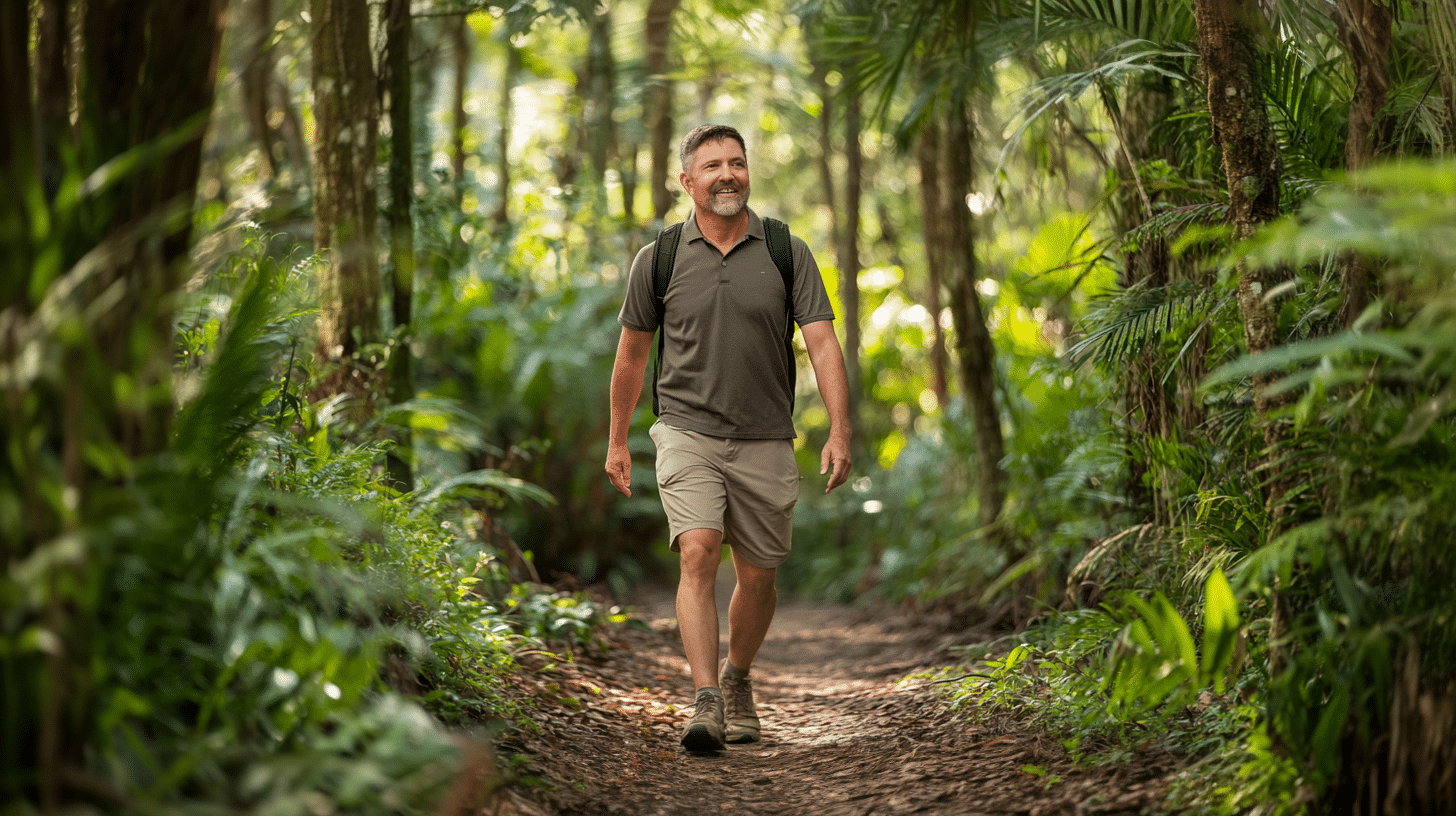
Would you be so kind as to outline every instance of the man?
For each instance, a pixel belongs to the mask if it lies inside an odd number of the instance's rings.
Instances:
[[[789,328],[783,279],[767,248],[764,223],[748,206],[750,179],[744,139],[734,128],[712,124],[690,131],[682,141],[680,183],[693,202],[693,212],[683,224],[663,307],[664,345],[658,382],[659,416],[650,433],[657,447],[657,477],[674,550],[680,553],[681,577],[677,595],[678,623],[696,691],[694,713],[684,730],[682,745],[692,752],[720,751],[726,742],[753,742],[761,733],[748,675],[776,608],[775,570],[788,556],[799,477],[793,451],[792,359],[784,344]],[[821,475],[828,473],[826,493],[845,482],[851,469],[847,379],[841,349],[832,328],[833,313],[817,265],[802,240],[791,238],[793,268],[792,319],[799,324],[832,426],[821,456]],[[638,253],[631,268],[611,386],[611,426],[605,471],[621,494],[630,496],[631,462],[626,442],[658,319],[653,289],[654,243]],[[729,608],[729,653],[720,667],[715,581],[723,543],[730,545],[737,580]]]

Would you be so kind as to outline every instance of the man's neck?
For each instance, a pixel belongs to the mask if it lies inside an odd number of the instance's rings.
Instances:
[[[707,241],[715,246],[725,255],[745,236],[749,223],[749,212],[746,207],[736,215],[729,217],[720,216],[710,211],[694,210],[694,217],[699,230]]]

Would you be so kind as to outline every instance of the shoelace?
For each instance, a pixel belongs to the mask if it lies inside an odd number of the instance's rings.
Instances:
[[[709,715],[716,708],[717,698],[710,694],[704,694],[696,697],[695,704],[695,713],[693,719]]]
[[[731,681],[730,685],[734,706],[739,713],[749,713],[753,707],[753,701],[750,677],[745,677],[739,680]]]

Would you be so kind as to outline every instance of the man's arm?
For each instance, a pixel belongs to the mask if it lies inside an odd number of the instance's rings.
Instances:
[[[605,469],[610,483],[625,496],[630,497],[631,459],[627,444],[631,419],[639,399],[652,340],[653,333],[622,327],[612,375],[610,395],[611,416],[608,449]]]
[[[821,453],[821,474],[830,473],[826,493],[847,481],[852,465],[850,451],[851,430],[848,412],[848,381],[841,348],[833,329],[832,321],[825,320],[810,323],[801,327],[820,393],[830,417],[830,429],[829,438]]]

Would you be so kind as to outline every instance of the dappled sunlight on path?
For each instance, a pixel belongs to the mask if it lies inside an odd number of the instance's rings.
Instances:
[[[902,614],[837,606],[783,604],[753,671],[763,730],[762,742],[731,746],[719,756],[688,755],[676,743],[691,684],[674,625],[670,592],[645,593],[638,612],[645,625],[614,629],[612,650],[533,679],[571,694],[582,705],[543,706],[541,736],[515,738],[506,747],[531,756],[527,772],[547,782],[547,792],[522,813],[643,816],[707,813],[848,815],[891,814],[1134,814],[1157,801],[1176,763],[1164,756],[1136,757],[1118,769],[1076,769],[1059,745],[1029,733],[971,725],[953,718],[933,684],[907,675],[952,664],[947,633]]]

